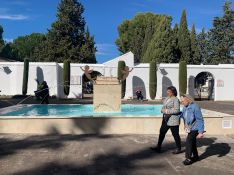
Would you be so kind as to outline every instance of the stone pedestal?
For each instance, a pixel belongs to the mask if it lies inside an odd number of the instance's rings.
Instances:
[[[94,112],[120,112],[121,110],[121,85],[116,77],[98,77],[96,81],[96,84],[94,84],[93,98]]]

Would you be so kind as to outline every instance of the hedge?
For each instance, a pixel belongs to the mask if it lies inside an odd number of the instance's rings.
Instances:
[[[126,65],[124,61],[119,61],[118,64],[118,79],[121,80],[122,80],[123,76],[122,69],[123,71]],[[126,81],[125,79],[122,83],[122,98],[124,98],[126,91]]]
[[[63,80],[64,90],[64,94],[68,96],[69,95],[70,87],[70,62],[69,60],[65,60],[63,64]]]
[[[24,95],[26,95],[27,94],[28,82],[29,66],[29,59],[25,59],[24,61],[24,65],[23,78],[22,93]]]
[[[180,95],[182,94],[186,94],[187,88],[187,65],[186,61],[180,61],[179,64],[179,91]]]
[[[151,61],[150,63],[149,76],[149,91],[150,97],[153,101],[155,99],[157,90],[157,66],[155,61]]]

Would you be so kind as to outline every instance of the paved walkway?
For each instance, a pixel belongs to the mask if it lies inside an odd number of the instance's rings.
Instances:
[[[172,155],[171,152],[174,148],[173,138],[167,135],[164,146],[164,152],[160,154],[153,152],[148,148],[155,144],[156,136],[146,135],[86,135],[44,136],[22,135],[0,135],[0,174],[3,175],[188,175],[229,175],[234,174],[233,164],[234,160],[234,137],[213,137],[201,139],[198,144],[201,157],[201,161],[197,162],[187,168],[181,163],[184,159],[184,154],[176,155]]]

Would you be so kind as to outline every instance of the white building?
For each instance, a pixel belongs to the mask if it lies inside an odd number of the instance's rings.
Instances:
[[[198,77],[204,72],[213,78],[210,82],[211,97],[216,101],[234,101],[234,77],[234,64],[221,64],[219,65],[188,65],[187,75],[188,79],[188,93],[194,96],[199,89],[196,90]],[[126,81],[126,90],[125,99],[134,98],[136,89],[140,88],[141,89],[145,98],[150,100],[149,93],[149,64],[134,64],[134,54],[130,52],[123,55],[102,64],[89,64],[90,68],[101,73],[103,76],[117,76],[117,69],[118,61],[122,60],[125,61],[126,65],[134,69],[129,75]],[[63,64],[32,62],[29,67],[28,94],[33,95],[37,87],[36,78],[40,81],[46,80],[50,88],[50,95],[54,95],[60,98],[67,98],[63,92]],[[0,62],[0,95],[17,95],[22,93],[23,69],[23,62]],[[157,72],[157,92],[156,99],[160,99],[166,96],[166,88],[172,85],[178,88],[178,64],[159,64]],[[71,82],[69,98],[82,98],[82,81],[83,71],[79,68],[84,66],[87,64],[71,64]]]

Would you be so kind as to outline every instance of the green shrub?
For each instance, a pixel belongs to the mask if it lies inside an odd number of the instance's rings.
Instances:
[[[179,64],[179,93],[182,94],[186,94],[187,88],[187,65],[186,61],[180,61]]]
[[[69,60],[65,60],[63,64],[63,80],[64,90],[64,94],[68,96],[69,95],[70,87],[70,62]]]
[[[26,95],[27,94],[28,82],[29,66],[29,60],[27,59],[24,60],[24,65],[23,78],[22,93],[24,95]]]
[[[126,65],[124,61],[119,61],[118,64],[118,79],[121,80],[122,80],[123,76],[122,69],[123,71]],[[121,85],[122,91],[122,98],[124,98],[126,90],[126,81],[125,79],[122,83],[122,87]]]
[[[157,66],[155,61],[151,61],[150,63],[149,74],[149,89],[150,97],[153,101],[155,99],[157,90]]]

